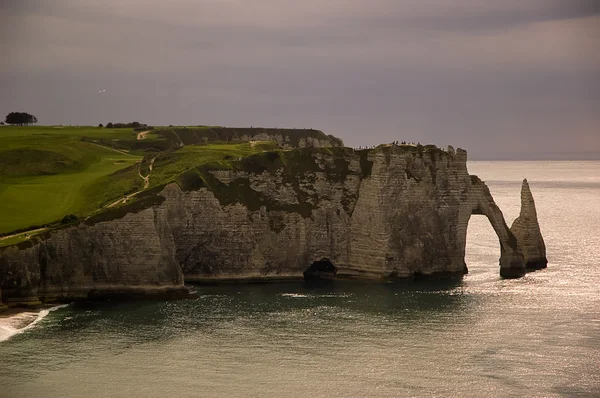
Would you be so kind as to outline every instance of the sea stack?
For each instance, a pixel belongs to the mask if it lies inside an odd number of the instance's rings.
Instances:
[[[515,220],[510,228],[512,233],[516,236],[517,240],[524,257],[526,268],[529,270],[535,270],[547,267],[546,248],[539,226],[535,204],[527,179],[524,179],[522,184],[521,193],[521,207],[520,214]]]

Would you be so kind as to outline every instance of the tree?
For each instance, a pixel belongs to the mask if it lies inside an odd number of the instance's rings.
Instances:
[[[103,124],[101,123],[97,126],[100,128],[104,127],[103,126]]]
[[[107,123],[106,128],[113,128],[113,124],[114,123],[111,122]]]
[[[11,112],[6,116],[5,121],[8,124],[23,126],[24,125],[34,124],[38,122],[37,118],[33,115],[23,112]]]

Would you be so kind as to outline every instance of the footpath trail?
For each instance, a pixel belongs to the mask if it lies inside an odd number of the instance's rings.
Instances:
[[[7,235],[0,237],[0,241],[15,237],[21,235],[26,235],[27,237],[32,234],[44,231],[48,228],[44,227],[42,228],[34,229],[20,232],[9,235]]]
[[[130,155],[132,154],[126,151],[117,149],[103,145],[97,143],[86,141],[84,141],[90,144],[95,145],[102,148],[110,150],[126,155]]]
[[[156,158],[156,157],[152,159],[149,165],[149,172],[147,176],[143,176],[141,173],[141,165],[140,163],[140,167],[138,170],[138,174],[144,181],[144,189],[148,188],[149,184],[149,180],[151,173],[153,169],[153,165]]]
[[[141,175],[141,162],[138,171],[138,176],[144,180],[144,188],[141,190],[135,192],[113,202],[106,206],[106,208],[111,208],[119,204],[124,204],[130,199],[149,187],[149,179],[151,175],[156,157],[151,160],[149,167],[149,172],[147,176]]]
[[[149,130],[147,131],[143,131],[138,133],[137,136],[137,140],[141,140],[145,139],[147,135],[150,131]]]

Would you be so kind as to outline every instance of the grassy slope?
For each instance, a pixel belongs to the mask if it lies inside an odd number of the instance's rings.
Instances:
[[[178,149],[161,152],[143,152],[131,129],[106,129],[90,127],[0,127],[0,234],[56,222],[67,214],[74,214],[82,218],[94,213],[118,199],[143,189],[143,181],[139,174],[147,175],[151,159],[155,158],[150,180],[150,188],[160,186],[172,181],[178,181],[178,177],[187,170],[204,165],[213,165],[219,168],[229,168],[234,161],[255,153],[276,149],[274,143],[213,143],[206,145],[189,145]],[[22,240],[22,237],[0,240],[0,246]],[[153,141],[162,139],[150,133],[146,139]],[[130,152],[126,153],[102,146],[109,145]]]
[[[155,160],[154,167],[150,180],[150,187],[164,184],[170,181],[176,181],[178,176],[184,172],[195,167],[205,165],[211,165],[219,169],[230,168],[233,162],[247,156],[258,153],[270,150],[274,150],[278,147],[271,143],[265,142],[252,145],[248,143],[228,144],[190,145],[175,151],[158,155]]]
[[[81,137],[103,138],[112,140],[131,137],[131,129],[114,130],[94,128],[12,127],[1,127],[0,135],[0,233],[41,225],[59,220],[66,214],[81,214],[84,207],[99,207],[101,198],[83,194],[101,178],[129,166],[142,159],[140,155],[122,153],[90,143],[81,141]]]

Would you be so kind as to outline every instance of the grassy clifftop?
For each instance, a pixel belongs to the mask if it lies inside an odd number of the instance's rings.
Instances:
[[[329,142],[335,146],[342,141],[316,130],[286,130],[282,129],[203,127],[177,127],[159,128],[149,131],[134,131],[130,128],[120,129],[50,126],[20,127],[2,126],[0,130],[0,226],[0,235],[7,236],[17,232],[59,225],[66,215],[76,215],[80,220],[134,202],[141,193],[174,181],[181,181],[184,173],[199,166],[230,168],[233,163],[250,155],[279,149],[281,145],[276,142],[250,142],[241,140],[261,136],[273,136],[279,134],[291,145],[309,137]],[[0,246],[24,239],[25,234],[7,239],[0,238]],[[73,222],[72,216],[66,222]]]
[[[112,219],[157,203],[161,199],[157,194],[167,183],[176,182],[184,191],[207,187],[225,204],[237,202],[245,203],[250,207],[262,206],[266,202],[242,180],[228,187],[214,178],[210,171],[217,169],[237,170],[250,173],[279,172],[288,183],[295,187],[303,203],[293,210],[309,217],[311,200],[302,196],[306,193],[297,186],[299,180],[324,170],[330,182],[344,181],[350,172],[349,166],[350,158],[359,155],[361,177],[369,177],[372,165],[371,155],[375,150],[388,157],[392,151],[410,152],[415,156],[435,156],[442,151],[434,146],[383,145],[373,149],[356,151],[342,146],[342,141],[316,130],[207,127],[173,127],[142,131],[88,127],[0,127],[0,242],[0,246],[17,243],[27,238],[36,230],[59,227],[84,220],[89,223]],[[329,160],[324,163],[320,160],[323,156]]]
[[[275,141],[283,148],[297,148],[302,140],[312,139],[326,142],[328,146],[343,146],[343,142],[339,138],[326,134],[321,131],[312,129],[284,129],[255,127],[247,128],[240,128],[213,126],[200,126],[198,127],[179,127],[159,128],[152,132],[157,136],[166,139],[169,143],[171,148],[175,148],[186,145],[201,144],[213,142],[240,142],[252,140],[266,140]]]

